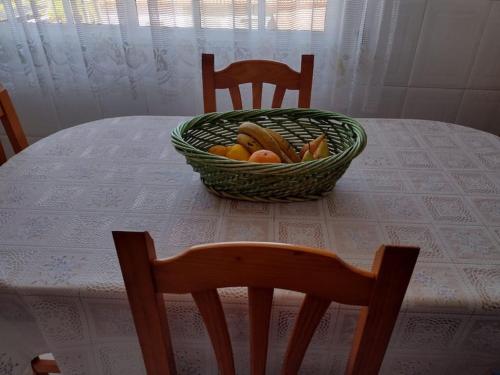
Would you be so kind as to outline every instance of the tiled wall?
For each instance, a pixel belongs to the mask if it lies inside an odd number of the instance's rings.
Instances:
[[[384,88],[380,100],[379,110],[374,114],[355,109],[355,115],[367,117],[397,117],[430,119],[462,124],[500,135],[500,0],[400,0],[400,15]]]

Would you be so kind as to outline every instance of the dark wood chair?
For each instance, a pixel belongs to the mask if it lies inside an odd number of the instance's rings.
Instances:
[[[371,273],[352,267],[330,252],[322,250],[284,244],[243,242],[237,243],[219,243],[196,246],[177,256],[166,259],[157,259],[153,241],[147,232],[112,232],[146,368],[149,375],[177,374],[163,297],[163,293],[185,294],[191,293],[199,309],[210,337],[221,375],[235,374],[235,369],[230,338],[217,288],[248,286],[250,327],[250,361],[252,374],[265,374],[268,344],[268,333],[274,288],[286,289],[304,293],[305,295],[283,362],[282,374],[297,374],[309,343],[320,320],[332,301],[350,305],[364,306],[361,311],[345,374],[360,374],[373,375],[378,373],[419,252],[417,247],[382,246],[377,252]]]
[[[48,375],[52,373],[60,373],[60,371],[55,360],[51,359],[42,359],[38,356],[31,361],[31,365],[32,369],[34,375]]]
[[[280,108],[282,103],[286,90],[299,90],[298,107],[303,108],[310,108],[314,60],[314,55],[302,55],[300,72],[295,71],[285,64],[279,62],[264,60],[253,60],[239,61],[231,64],[221,71],[214,71],[214,54],[202,54],[202,72],[204,107],[205,113],[216,112],[216,89],[229,89],[232,102],[234,109],[242,109],[242,102],[239,84],[252,83],[252,105],[254,109],[261,108],[263,83],[267,83],[276,85],[272,102],[272,108]]]
[[[2,123],[11,144],[14,153],[18,153],[27,147],[28,143],[25,135],[14,107],[9,95],[6,89],[0,85],[0,119]],[[7,159],[3,146],[0,144],[0,165],[4,163]]]

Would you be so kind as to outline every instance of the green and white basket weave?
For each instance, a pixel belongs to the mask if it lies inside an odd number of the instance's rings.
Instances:
[[[243,110],[201,115],[179,125],[172,131],[172,142],[177,151],[184,155],[187,161],[200,176],[208,190],[219,196],[228,198],[264,202],[291,202],[317,199],[334,188],[336,182],[344,173],[354,158],[361,153],[366,144],[366,134],[358,122],[342,114],[311,109],[272,109],[268,110]],[[288,164],[253,163],[233,160],[208,153],[208,148],[216,144],[230,145],[235,143],[239,125],[246,121],[251,121],[263,127],[270,128],[281,134],[298,152],[304,143],[309,142],[322,133],[327,135],[330,153],[329,157],[313,161]]]

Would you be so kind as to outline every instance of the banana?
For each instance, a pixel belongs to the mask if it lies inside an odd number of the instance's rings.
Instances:
[[[300,162],[301,160],[291,145],[283,136],[271,129],[266,128],[265,130],[271,135],[278,144],[283,152],[285,153],[292,162]]]
[[[304,162],[311,161],[315,160],[313,156],[309,150],[307,150],[304,154],[304,155],[301,161]]]
[[[271,135],[263,128],[256,124],[249,122],[243,122],[239,127],[239,132],[248,135],[254,139],[265,149],[273,152],[279,156],[281,160],[287,163],[291,163],[291,161],[285,153],[281,149],[279,145]]]
[[[329,156],[329,152],[328,145],[326,139],[323,139],[315,151],[313,155],[314,159],[320,159]]]
[[[300,156],[302,159],[304,155],[307,150],[309,150],[313,155],[319,145],[323,140],[326,137],[325,134],[322,134],[312,141],[305,144],[303,146],[300,152]]]
[[[237,136],[237,143],[241,145],[247,149],[250,153],[263,149],[261,145],[252,137],[246,134],[240,133]]]

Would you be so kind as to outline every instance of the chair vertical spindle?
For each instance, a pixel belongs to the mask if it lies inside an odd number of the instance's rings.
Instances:
[[[267,359],[269,330],[271,313],[272,308],[273,294],[274,290],[271,288],[264,288],[248,287],[249,309],[250,331],[250,349],[251,375],[265,375]]]
[[[284,87],[280,86],[276,86],[275,91],[273,97],[272,104],[272,108],[280,108],[282,104],[284,97],[286,89]]]
[[[239,86],[234,86],[229,88],[231,98],[234,110],[240,110],[243,108],[242,104],[242,100],[240,91]]]
[[[298,316],[288,345],[282,370],[282,375],[294,375],[298,372],[307,349],[318,324],[331,303],[331,301],[309,295],[306,295],[302,305]]]
[[[235,375],[235,370],[233,352],[224,312],[222,306],[217,289],[210,290],[192,293],[194,300],[200,311],[211,341],[219,367],[219,371],[221,375]]]
[[[261,82],[255,82],[253,83],[252,84],[252,103],[253,109],[260,109],[262,106],[262,95],[263,83]]]

